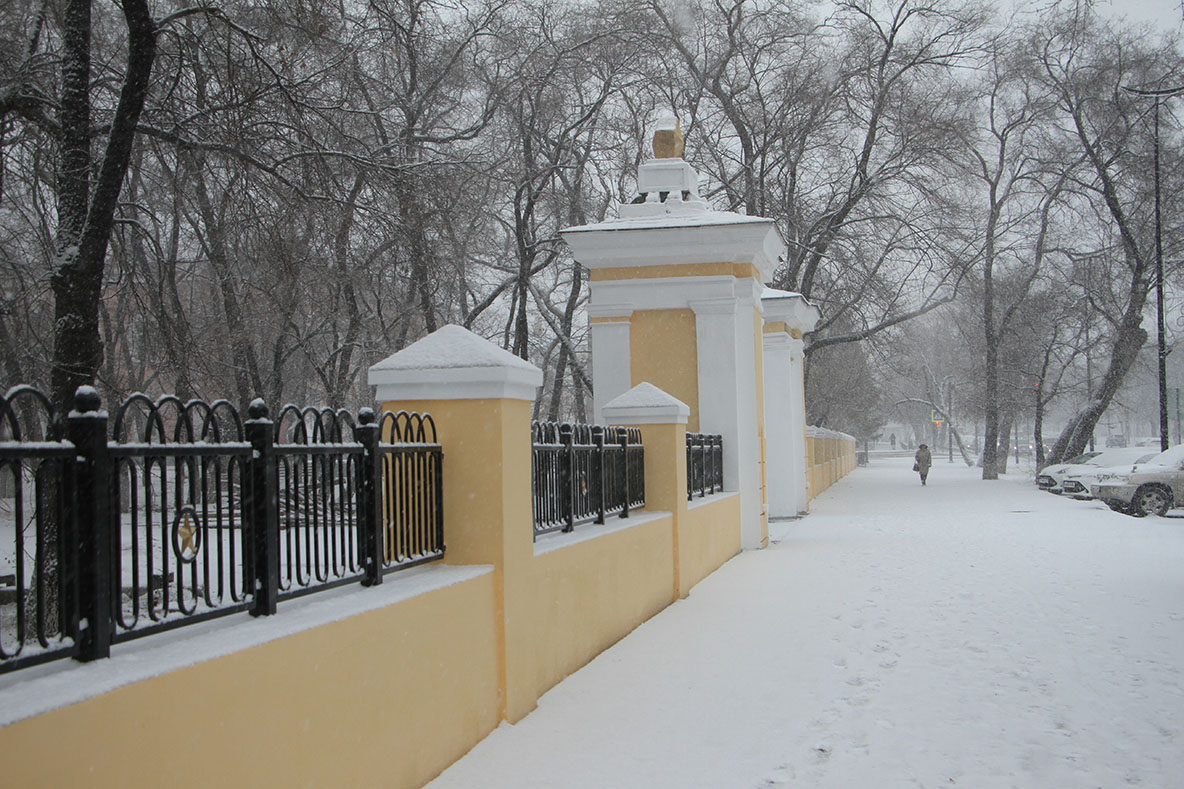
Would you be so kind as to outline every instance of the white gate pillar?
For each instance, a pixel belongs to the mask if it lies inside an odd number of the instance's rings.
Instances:
[[[631,309],[616,304],[596,309],[589,308],[591,346],[594,362],[592,371],[593,393],[593,424],[604,424],[603,405],[632,388],[630,366],[631,361],[630,344],[630,323]]]
[[[769,517],[794,517],[807,512],[804,377],[804,344],[801,338],[803,332],[812,330],[819,317],[818,311],[799,294],[766,288],[763,293],[765,369],[764,382],[766,421],[766,432],[768,439],[767,466],[769,509]]]
[[[724,441],[724,490],[741,492],[741,535],[744,549],[767,545],[767,511],[765,505],[764,397],[761,292],[785,246],[773,220],[711,209],[699,195],[698,174],[680,157],[648,159],[638,170],[638,199],[619,206],[617,219],[561,230],[577,261],[590,270],[589,320],[592,328],[594,404],[597,421],[603,420],[603,404],[640,383],[651,383],[689,406],[688,431],[722,434]]]

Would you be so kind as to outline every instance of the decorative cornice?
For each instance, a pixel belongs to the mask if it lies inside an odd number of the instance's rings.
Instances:
[[[791,329],[802,331],[811,331],[820,319],[820,311],[800,294],[766,287],[761,292],[762,309],[766,321],[782,321]]]

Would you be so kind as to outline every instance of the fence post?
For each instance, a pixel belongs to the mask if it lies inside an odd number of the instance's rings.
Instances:
[[[597,493],[597,517],[594,523],[601,524],[605,522],[606,499],[605,458],[605,430],[603,425],[593,425],[591,430],[593,443],[596,447],[595,455],[597,467],[595,477],[598,486]]]
[[[686,544],[682,536],[682,531],[688,527],[686,426],[690,410],[685,404],[648,383],[643,383],[603,405],[604,418],[618,425],[637,426],[644,451],[642,466],[645,488],[646,508],[651,511],[667,511],[671,513],[671,600],[685,598],[691,583],[700,579],[694,572],[684,572],[682,546]],[[629,433],[628,427],[619,427],[622,438]],[[739,548],[738,528],[736,539]]]
[[[618,438],[621,454],[621,466],[623,477],[623,483],[621,487],[623,494],[623,507],[619,517],[622,518],[627,518],[629,514],[629,507],[631,498],[630,493],[629,455],[628,450],[628,429],[621,429],[618,434]]]
[[[560,483],[565,493],[563,498],[566,522],[562,530],[566,532],[574,531],[575,491],[575,478],[574,469],[575,461],[573,428],[569,423],[560,424],[559,431],[560,442],[564,447],[560,472]]]
[[[248,407],[248,419],[245,424],[246,435],[253,448],[249,469],[250,479],[246,490],[244,511],[250,522],[253,558],[254,603],[250,611],[252,616],[276,614],[279,588],[279,544],[277,482],[274,449],[273,423],[270,419],[267,404],[258,397]]]
[[[716,435],[710,440],[711,460],[710,458],[711,481],[711,490],[712,494],[722,490],[722,467],[723,447],[722,436]]]
[[[380,429],[373,408],[366,407],[359,410],[355,437],[363,445],[364,451],[359,461],[359,497],[357,519],[362,562],[365,574],[361,585],[368,586],[381,584],[383,579],[382,566],[382,519],[381,508],[382,486],[382,470],[380,448]]]
[[[78,660],[87,661],[109,657],[113,626],[113,607],[115,600],[113,561],[114,556],[112,524],[109,513],[109,501],[112,488],[107,448],[107,414],[103,411],[101,398],[92,386],[80,386],[75,393],[73,410],[67,418],[66,437],[76,447],[75,490],[66,492],[72,503],[70,515],[77,529],[78,538],[76,546],[69,546],[66,550],[76,550],[78,555],[71,560],[78,573],[78,607],[80,619],[78,637]]]
[[[442,492],[447,550],[443,561],[450,565],[488,565],[493,567],[494,617],[499,665],[486,667],[478,675],[498,688],[496,710],[471,710],[466,713],[494,728],[500,717],[514,724],[534,708],[541,690],[537,661],[537,643],[544,627],[534,613],[537,609],[533,542],[531,484],[531,407],[544,377],[540,369],[460,327],[449,324],[369,369],[369,380],[384,411],[406,410],[432,414],[442,454]]]

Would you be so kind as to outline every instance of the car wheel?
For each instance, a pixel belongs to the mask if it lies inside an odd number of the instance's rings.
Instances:
[[[1147,485],[1137,490],[1132,502],[1133,514],[1138,516],[1153,515],[1164,516],[1172,504],[1172,497],[1169,491],[1157,485]]]
[[[1107,500],[1104,503],[1113,511],[1122,514],[1130,514],[1129,508],[1123,503],[1115,499]]]

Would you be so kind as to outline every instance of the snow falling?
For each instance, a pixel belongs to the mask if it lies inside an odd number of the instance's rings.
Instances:
[[[1179,662],[1184,650],[1184,520],[1123,517],[1098,503],[1069,501],[1034,489],[1027,473],[985,484],[977,471],[939,461],[923,489],[904,458],[859,469],[813,502],[809,518],[773,524],[771,549],[740,554],[672,606],[545,695],[536,710],[516,725],[504,724],[432,784],[431,789],[462,787],[1096,787],[1176,785],[1184,771],[1184,683]]]

